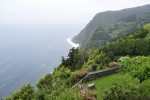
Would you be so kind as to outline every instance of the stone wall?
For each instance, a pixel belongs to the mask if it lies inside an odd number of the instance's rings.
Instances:
[[[106,70],[101,70],[93,72],[88,73],[86,76],[77,83],[71,88],[73,88],[79,84],[81,82],[87,82],[101,77],[115,73],[119,71],[120,67],[113,67],[115,68],[104,69]]]
[[[101,77],[115,73],[119,71],[120,67],[113,67],[115,68],[111,68],[103,70],[93,72],[89,73],[88,74],[84,79],[84,80],[81,81],[85,82],[90,81],[98,78]]]

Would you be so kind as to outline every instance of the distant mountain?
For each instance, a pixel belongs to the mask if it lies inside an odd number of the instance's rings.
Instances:
[[[149,23],[150,21],[150,5],[145,5],[143,6],[142,6],[131,8],[121,10],[117,11],[108,11],[99,13],[95,15],[95,16],[86,26],[79,34],[72,39],[73,42],[80,44],[80,48],[82,49],[95,48],[99,47],[121,36],[126,35],[132,32],[133,32],[140,27],[145,24]]]

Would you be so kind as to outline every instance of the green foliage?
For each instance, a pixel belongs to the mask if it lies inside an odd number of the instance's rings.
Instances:
[[[141,40],[137,40],[136,45],[135,52],[136,56],[137,54],[142,55],[150,55],[150,39],[139,39]]]
[[[55,71],[54,75],[55,79],[58,78],[62,80],[64,80],[70,77],[71,73],[70,69],[69,68],[65,68],[63,65],[60,69]]]
[[[88,58],[88,54],[84,51],[83,52],[79,52],[78,49],[72,48],[72,50],[71,48],[67,57],[62,57],[62,62],[60,66],[68,67],[71,71],[75,71],[76,70],[81,69],[82,65],[86,62]]]
[[[60,95],[60,92],[64,91],[67,88],[71,86],[77,82],[76,79],[72,74],[69,68],[66,68],[63,66],[58,68],[54,71],[53,75],[51,74],[47,74],[45,77],[41,78],[37,84],[37,89],[38,89],[35,94],[35,100],[47,100],[51,99],[52,100],[56,100],[58,95]]]
[[[127,57],[123,57],[119,59],[121,60],[119,60],[122,67],[122,72],[127,73],[129,73],[133,78],[137,78],[141,81],[139,82],[143,82],[145,80],[150,79],[150,65],[149,67],[150,63],[150,58],[148,57],[149,58],[142,56],[138,56],[140,57],[133,58]]]
[[[144,24],[144,29],[149,30],[150,30],[150,23],[145,25]]]
[[[44,92],[46,91],[41,91],[40,90],[36,91],[35,95],[34,100],[48,100],[48,94]]]
[[[71,70],[73,70],[71,71],[75,70],[75,64],[76,64],[78,60],[77,61],[78,49],[73,48],[71,49],[70,50],[68,56],[66,58],[62,57],[62,61],[61,66],[63,66],[67,67]]]
[[[88,66],[88,70],[89,72],[96,71],[99,67],[99,65],[94,63],[95,64],[90,64],[92,65]]]
[[[103,96],[103,100],[149,100],[150,98],[150,81],[148,80],[144,81],[142,84],[136,83],[134,83],[134,84],[130,82],[125,82],[125,83],[121,85],[116,83],[114,83],[114,85],[107,90],[106,89]]]
[[[30,84],[29,82],[28,84],[26,84],[22,85],[20,89],[17,91],[13,92],[10,96],[6,97],[6,100],[32,100],[35,94],[35,90],[34,89]]]
[[[144,97],[145,96],[146,97],[150,97],[150,80],[147,80],[143,81],[140,85],[140,90],[139,88],[140,94]]]
[[[85,84],[89,84],[94,83],[96,87],[96,90],[98,94],[97,96],[98,98],[102,98],[102,94],[103,95],[105,90],[107,90],[113,86],[113,83],[116,83],[121,85],[125,84],[123,83],[130,80],[131,83],[134,84],[138,82],[138,80],[137,79],[133,79],[129,74],[123,74],[117,73],[115,74],[114,74],[98,78],[98,79],[91,81]]]
[[[109,43],[106,45],[101,47],[99,50],[104,52],[108,55],[109,59],[110,57],[113,61],[114,57],[114,56],[127,55],[149,55],[150,53],[150,39],[147,39],[145,38],[148,33],[148,31],[147,31],[142,28],[140,28],[140,29],[136,31],[136,32],[125,37],[119,38],[121,39],[114,40],[114,41]]]
[[[115,83],[114,84],[110,89],[109,89],[104,92],[103,100],[128,100],[133,99],[131,100],[136,100],[139,94],[138,93],[138,87],[132,84],[126,83],[125,83],[122,85]]]
[[[150,23],[150,9],[148,10],[147,10],[148,8],[144,6],[142,7],[127,9],[115,12],[112,11],[108,12],[104,12],[97,14],[96,15],[86,26],[78,35],[73,38],[73,41],[76,43],[82,44],[81,45],[80,49],[85,50],[91,48],[99,48],[99,47],[104,45],[116,38],[118,38],[124,36],[133,32],[145,24]],[[148,29],[148,24],[147,26],[143,29]],[[140,36],[141,37],[145,36],[144,35]],[[136,9],[138,10],[135,10]]]
[[[105,52],[102,52],[97,49],[96,48],[94,52],[93,53],[93,54],[83,66],[82,70],[83,69],[87,69],[86,70],[91,72],[92,71],[100,70],[101,69],[106,68],[108,63],[110,60],[108,56],[107,56]]]
[[[129,35],[129,38],[134,39],[141,38],[145,38],[147,36],[148,32],[148,31],[143,28],[140,29],[139,29],[135,32],[134,33],[134,34]]]
[[[70,89],[68,89],[64,90],[58,97],[57,96],[55,100],[82,100],[83,98],[81,93],[79,93],[76,91],[72,89],[68,90]]]
[[[40,79],[38,83],[36,84],[37,88],[41,91],[43,91],[48,94],[51,92],[53,87],[52,86],[52,74],[48,73],[50,74],[48,74],[44,77]]]
[[[70,69],[63,66],[58,69],[54,71],[53,76],[54,81],[57,83],[57,87],[59,87],[63,85],[66,87],[69,87],[76,83],[78,80],[76,76],[72,73],[71,74],[71,70]]]

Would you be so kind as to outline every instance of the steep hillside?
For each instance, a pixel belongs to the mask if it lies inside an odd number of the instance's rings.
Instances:
[[[79,34],[72,39],[75,43],[79,43],[81,48],[81,49],[85,49],[94,47],[98,47],[104,45],[105,43],[110,41],[119,36],[125,35],[129,33],[133,32],[140,27],[145,24],[150,22],[150,5],[147,5],[143,6],[132,8],[122,10],[118,11],[110,11],[98,13],[87,25]]]
[[[42,77],[37,83],[35,88],[29,84],[24,84],[19,90],[15,91],[9,96],[4,99],[8,100],[83,100],[92,96],[94,96],[98,100],[102,100],[97,97],[101,97],[104,100],[119,100],[125,98],[124,100],[144,100],[142,99],[137,99],[137,96],[141,98],[142,97],[147,97],[149,100],[150,90],[150,65],[150,37],[149,39],[150,33],[150,23],[140,28],[131,34],[118,38],[97,49],[91,49],[83,51],[74,48],[70,49],[67,57],[62,57],[62,63],[55,69],[53,73],[49,73],[44,77]],[[85,90],[86,95],[82,95],[78,87],[74,89],[71,87],[74,85],[81,79],[89,73],[94,71],[116,67],[117,66],[122,66],[121,70],[122,74],[115,75],[108,77],[100,82],[98,80],[94,82],[96,85],[97,89],[93,91]],[[126,79],[130,78],[132,83],[136,78],[137,82],[133,84],[129,84],[130,82]],[[116,85],[111,84],[115,79]],[[121,76],[124,73],[128,74],[130,75]],[[125,97],[134,97],[129,99]],[[120,80],[122,84],[118,84]],[[86,99],[87,100],[94,100],[92,99]],[[94,91],[97,91],[96,95]],[[105,93],[104,97],[102,93]],[[125,82],[128,81],[128,83]],[[126,20],[128,19],[123,19]]]

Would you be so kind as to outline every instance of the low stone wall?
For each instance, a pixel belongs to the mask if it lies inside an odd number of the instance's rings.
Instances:
[[[115,68],[111,68],[103,70],[93,72],[89,73],[88,74],[84,79],[84,80],[81,81],[85,82],[90,81],[98,78],[101,77],[115,73],[119,71],[120,67],[113,67]]]
[[[77,83],[71,88],[73,88],[79,84],[81,82],[87,82],[101,77],[115,73],[119,71],[120,67],[113,67],[115,68],[104,69],[106,70],[101,70],[93,72],[88,73],[86,76]]]

